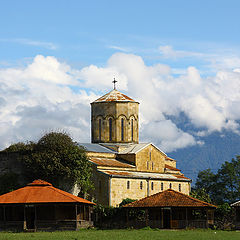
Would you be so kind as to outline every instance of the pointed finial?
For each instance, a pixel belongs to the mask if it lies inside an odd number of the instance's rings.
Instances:
[[[114,85],[114,90],[116,90],[116,85],[115,85],[117,81],[116,81],[114,77],[114,80],[112,82]]]

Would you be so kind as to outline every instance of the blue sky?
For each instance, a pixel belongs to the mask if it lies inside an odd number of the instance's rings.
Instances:
[[[215,131],[229,130],[239,134],[240,128],[238,124],[240,117],[238,109],[240,102],[240,45],[239,16],[240,2],[232,0],[193,1],[187,0],[151,1],[102,1],[79,1],[44,0],[38,1],[16,0],[2,1],[0,7],[0,129],[1,142],[0,149],[16,141],[34,140],[48,130],[65,129],[71,133],[76,140],[90,142],[90,110],[89,103],[112,88],[112,80],[115,76],[118,81],[117,88],[140,102],[141,118],[141,140],[153,142],[167,152],[193,145],[204,145],[204,137]],[[187,131],[170,119],[178,118],[183,112],[195,131]]]
[[[239,53],[240,48],[239,17],[240,2],[231,0],[193,1],[187,0],[159,1],[96,1],[64,1],[60,0],[26,1],[8,0],[10,1],[1,1],[0,16],[0,41],[1,62],[15,63],[24,58],[31,58],[38,54],[52,55],[78,66],[93,64],[103,65],[110,56],[117,51],[123,51],[141,55],[148,64],[158,62],[159,56],[158,47],[162,45],[170,45],[177,50],[207,53],[220,53],[224,51],[228,54]],[[177,67],[191,65],[193,59],[182,59],[181,63],[173,60],[171,64]],[[194,64],[204,65],[203,61],[194,59]],[[164,59],[163,62],[170,63],[169,60]]]

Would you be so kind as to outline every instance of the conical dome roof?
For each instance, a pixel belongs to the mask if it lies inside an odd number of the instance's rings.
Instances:
[[[94,103],[101,102],[113,102],[118,101],[123,102],[121,101],[128,102],[136,102],[131,98],[129,97],[115,89],[113,89],[113,90],[106,94],[94,101]]]

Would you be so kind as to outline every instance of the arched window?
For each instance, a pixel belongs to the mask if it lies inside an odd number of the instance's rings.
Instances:
[[[134,130],[133,126],[134,128],[133,123],[134,125],[133,120],[132,118],[131,123],[131,137],[133,142],[134,134],[133,136],[134,132]]]
[[[109,141],[112,141],[112,118],[110,118],[109,121]]]
[[[140,185],[140,189],[143,189],[143,182],[141,180]]]
[[[154,190],[154,183],[152,181],[151,186],[151,190]]]
[[[170,183],[169,186],[170,189],[172,189],[172,183]]]
[[[101,119],[99,119],[99,141],[101,141],[101,127],[102,123]]]
[[[121,141],[124,141],[124,120],[122,117],[121,122]]]
[[[161,185],[161,191],[163,191],[164,186],[162,182]]]

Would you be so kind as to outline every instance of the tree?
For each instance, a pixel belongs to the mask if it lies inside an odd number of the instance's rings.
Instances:
[[[212,203],[212,201],[209,194],[207,192],[204,188],[200,189],[197,189],[197,190],[193,188],[190,193],[190,196],[194,198],[196,198],[200,200],[208,203]]]
[[[4,150],[12,153],[18,151],[23,163],[23,173],[27,181],[31,181],[35,179],[42,179],[51,182],[55,186],[66,190],[70,190],[69,186],[72,186],[76,183],[80,187],[82,195],[93,187],[93,185],[91,181],[92,171],[91,165],[86,155],[85,150],[77,145],[68,134],[59,132],[51,132],[46,134],[35,143],[33,141],[26,144],[22,143],[15,144]]]
[[[196,183],[195,188],[198,191],[204,188],[208,194],[215,204],[232,203],[240,199],[240,156],[237,156],[236,159],[232,159],[231,162],[227,162],[223,163],[220,169],[215,174],[209,169],[199,172]]]

